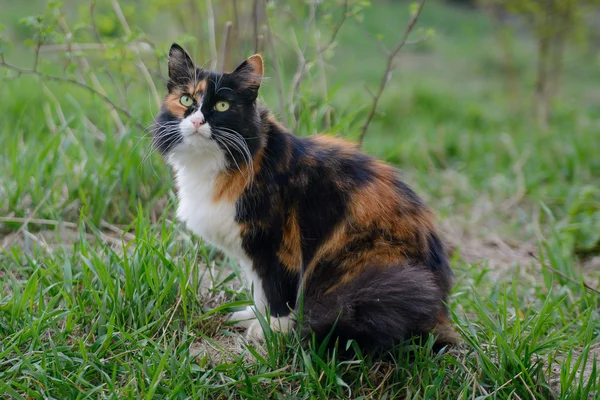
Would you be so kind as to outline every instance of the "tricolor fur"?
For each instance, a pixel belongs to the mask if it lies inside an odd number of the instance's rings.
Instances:
[[[255,307],[231,315],[254,336],[262,336],[262,331],[254,318],[256,312],[270,312],[272,328],[288,331],[293,325],[298,299],[303,298],[303,333],[313,332],[322,339],[335,327],[334,334],[342,339],[354,339],[367,348],[386,348],[414,334],[435,333],[441,343],[454,342],[456,337],[448,320],[445,303],[451,286],[451,272],[442,242],[434,227],[432,214],[419,197],[401,180],[396,169],[363,153],[353,144],[327,136],[295,137],[256,101],[263,73],[263,62],[259,55],[252,56],[231,73],[220,74],[197,68],[182,47],[173,44],[170,52],[168,93],[154,127],[154,143],[173,167],[179,189],[178,218],[208,242],[240,261],[254,290]]]

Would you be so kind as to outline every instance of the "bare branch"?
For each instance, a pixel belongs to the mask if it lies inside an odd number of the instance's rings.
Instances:
[[[415,40],[412,41],[408,41],[404,44],[409,46],[416,45],[417,45],[429,39],[429,37],[427,36],[423,36]]]
[[[90,1],[90,20],[91,28],[95,36],[98,43],[97,45],[102,46],[103,50],[107,46],[105,46],[99,33],[95,21],[95,17],[94,13],[96,4],[94,0]],[[120,99],[121,105],[128,107],[128,103],[125,95],[121,87],[117,84],[117,80],[116,80],[111,72],[107,70],[106,74],[110,80],[116,90],[118,94]],[[82,44],[78,43],[78,46],[82,49],[84,48]]]
[[[571,283],[584,285],[582,286],[589,291],[599,294],[600,294],[600,290],[593,287],[586,283],[583,279],[580,281],[570,277],[562,272],[552,267],[545,263],[544,262],[544,266],[549,270],[554,273],[571,282]]]
[[[318,56],[322,55],[326,51],[333,45],[341,28],[344,24],[348,17],[350,16],[348,12],[349,4],[349,0],[344,1],[344,8],[342,16],[339,22],[333,27],[332,33],[328,42],[324,45],[319,48],[318,52]]]
[[[161,103],[161,98],[158,93],[157,89],[147,68],[142,60],[138,49],[135,45],[132,50],[136,57],[138,61],[137,65],[149,86],[157,106],[159,107]],[[122,26],[127,34],[130,35],[132,31],[131,30],[123,13],[118,0],[112,0],[112,4],[116,14]]]
[[[218,61],[218,57],[216,41],[216,36],[215,19],[214,12],[211,0],[206,0],[206,4],[208,21],[209,42],[211,58],[210,70],[216,70],[217,65]]]
[[[240,21],[238,7],[238,1],[236,0],[232,0],[233,16],[233,27],[235,39],[236,43],[239,43],[240,37]]]
[[[108,98],[107,94],[100,82],[95,73],[90,72],[90,65],[86,57],[78,57],[77,59],[81,72],[80,70],[81,79],[78,81],[80,85],[88,86],[83,77],[88,75],[94,85],[92,89],[107,98]],[[114,109],[110,109],[111,116],[115,122],[120,133],[125,132],[125,127],[118,114]],[[73,37],[65,20],[61,15],[58,20],[59,25],[67,37]],[[72,47],[72,51],[80,51],[77,45],[69,41],[68,45]]]
[[[221,46],[222,44],[221,51],[221,56],[220,58],[221,62],[219,72],[224,72],[226,67],[227,55],[227,51],[229,46],[229,42],[231,30],[233,25],[231,21],[227,21],[224,26],[224,31]]]
[[[391,77],[393,70],[393,63],[395,58],[398,53],[406,43],[409,35],[413,28],[422,10],[425,0],[419,0],[417,7],[410,19],[406,28],[401,38],[390,52],[387,58],[386,67],[384,74],[380,82],[379,88],[373,99],[372,105],[366,121],[362,127],[358,141],[361,145],[371,122],[375,115],[379,101],[384,90]]]
[[[275,44],[274,36],[271,30],[270,21],[265,9],[265,21],[266,39],[270,49],[271,55],[273,62],[273,68],[276,80],[276,86],[279,103],[279,105],[282,121],[288,127],[287,111],[286,113],[284,94],[283,93],[283,85],[281,73],[279,66],[279,60]]]
[[[309,17],[305,23],[305,34],[303,47],[301,49],[295,32],[293,28],[292,29],[294,40],[295,51],[298,59],[298,66],[293,78],[289,100],[290,113],[294,116],[294,125],[292,129],[297,130],[297,121],[295,115],[294,105],[296,97],[298,94],[298,90],[303,79],[307,63],[305,56],[309,40],[310,27],[316,15],[317,2],[313,2],[311,5]]]
[[[42,83],[42,89],[46,95],[54,105],[55,110],[58,117],[61,125],[66,132],[74,143],[81,149],[82,147],[81,143],[77,138],[74,133],[69,126],[69,124],[63,112],[59,101],[49,89],[45,83]],[[84,152],[85,161],[87,157]]]
[[[37,71],[39,62],[39,55],[42,44],[41,40],[38,39],[38,40],[35,47],[34,55],[33,70],[36,71]]]
[[[254,49],[254,53],[258,53],[259,47],[259,33],[258,29],[259,21],[258,4],[260,0],[254,0],[253,2],[252,17],[253,27]]]
[[[39,210],[49,197],[51,193],[50,191],[45,193],[43,198],[27,218],[25,218],[20,228],[16,232],[9,236],[5,239],[2,245],[3,250],[7,249],[9,246],[18,236],[21,233],[25,230],[28,223],[33,220],[35,216]]]
[[[359,24],[359,25],[365,34],[375,42],[378,46],[380,50],[384,55],[389,56],[390,52],[381,41],[377,38],[370,32],[366,29],[362,23]]]
[[[39,48],[41,53],[57,52],[61,52],[68,51],[71,45],[65,44],[54,44],[52,45],[43,45]],[[106,46],[104,44],[96,43],[78,43],[79,50],[93,50],[102,51],[106,50]]]
[[[18,75],[35,75],[44,80],[46,80],[67,83],[83,88],[101,99],[124,116],[128,118],[139,128],[143,130],[145,127],[136,120],[130,112],[114,103],[109,97],[85,83],[72,79],[47,74],[29,69],[24,69],[7,63],[2,59],[0,62],[0,66],[13,71],[17,72]]]

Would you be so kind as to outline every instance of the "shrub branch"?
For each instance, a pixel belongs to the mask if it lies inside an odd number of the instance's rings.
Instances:
[[[425,0],[419,0],[416,8],[412,15],[404,32],[400,39],[391,51],[387,50],[382,44],[382,51],[387,55],[386,68],[380,82],[378,90],[372,97],[372,102],[370,110],[366,120],[361,129],[361,133],[358,140],[361,145],[363,141],[369,126],[376,113],[380,99],[392,75],[394,68],[393,64],[396,57],[400,50],[408,43],[407,40],[410,33],[414,27],[423,7]],[[414,41],[418,43],[425,39]]]
[[[0,66],[16,72],[18,76],[23,75],[34,75],[44,80],[67,83],[83,88],[98,97],[109,105],[118,112],[132,121],[140,129],[144,130],[146,128],[140,123],[139,123],[129,111],[121,107],[115,103],[107,96],[85,83],[73,79],[51,75],[31,69],[24,69],[5,62],[4,57],[0,57]]]

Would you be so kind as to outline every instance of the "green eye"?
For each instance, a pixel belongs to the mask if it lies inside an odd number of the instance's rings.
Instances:
[[[186,94],[180,97],[180,102],[183,106],[188,107],[190,107],[194,102],[191,96],[190,96]]]
[[[229,109],[229,102],[225,101],[220,101],[215,104],[215,109],[220,112],[223,112]]]

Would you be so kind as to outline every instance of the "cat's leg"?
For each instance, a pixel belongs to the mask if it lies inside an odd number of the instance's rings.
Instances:
[[[247,279],[247,283],[252,291],[254,305],[247,307],[243,310],[232,313],[228,319],[228,321],[236,322],[234,326],[245,328],[249,328],[252,323],[256,322],[256,314],[259,313],[264,316],[267,309],[267,302],[266,297],[261,279],[257,275],[252,268],[251,263],[241,261],[240,265],[244,271]]]
[[[277,332],[288,333],[295,327],[296,321],[294,314],[290,313],[288,316],[280,317],[271,316],[267,320],[269,324],[270,328],[273,332]],[[247,337],[257,340],[264,340],[265,333],[263,329],[258,320],[254,320],[248,327],[247,332]]]
[[[269,325],[271,330],[286,333],[290,332],[296,326],[296,321],[295,314],[290,310],[294,310],[298,289],[298,278],[286,271],[280,264],[271,269],[263,280],[257,274],[256,281],[262,284],[264,298],[262,300],[268,307],[269,315],[265,316],[265,319]],[[248,326],[247,337],[259,340],[264,340],[264,332],[259,320],[255,320]]]

